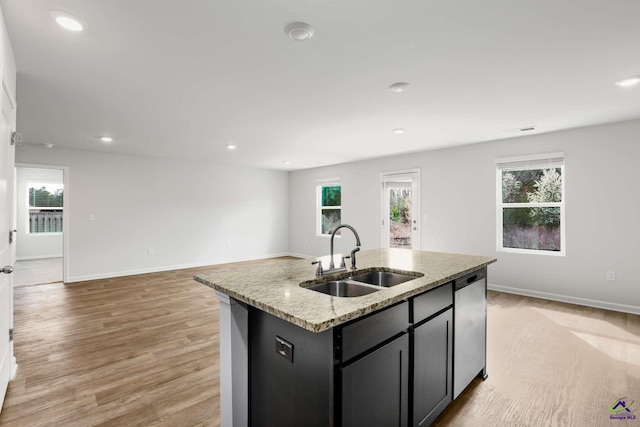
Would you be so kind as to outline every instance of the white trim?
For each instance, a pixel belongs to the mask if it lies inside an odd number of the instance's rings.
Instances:
[[[518,248],[500,247],[496,250],[499,252],[511,253],[524,254],[537,255],[556,256],[561,257],[567,255],[562,251],[556,251],[537,249],[526,249]],[[562,231],[561,233],[561,240],[562,238]]]
[[[609,310],[640,315],[640,307],[583,298],[557,294],[503,286],[491,284],[488,284],[487,289],[494,291],[549,300],[572,304]]]
[[[381,171],[380,173],[381,177],[384,175],[403,175],[407,174],[416,173],[420,174],[420,170],[422,170],[418,167],[416,168],[405,169],[395,170]]]
[[[15,260],[20,261],[37,260],[41,259],[62,258],[63,258],[63,254],[51,254],[49,255],[28,256],[20,257],[19,257]]]
[[[392,171],[386,171],[380,172],[380,181],[381,185],[380,200],[379,206],[380,206],[378,222],[380,226],[380,242],[382,248],[389,247],[388,236],[388,224],[383,223],[383,219],[388,215],[388,209],[387,205],[385,183],[392,182],[394,176],[400,179],[411,179],[412,185],[412,217],[415,222],[415,227],[412,223],[412,250],[422,250],[421,237],[422,233],[421,224],[421,170],[420,168],[411,168]],[[413,179],[413,174],[417,175],[415,181]],[[417,228],[417,231],[413,231],[413,228]]]
[[[341,177],[334,177],[332,178],[323,178],[315,180],[316,184],[322,184],[337,183],[339,184],[341,180]]]
[[[551,153],[504,158],[496,159],[496,209],[495,213],[496,225],[496,251],[514,253],[537,255],[566,256],[566,178],[564,158],[564,152]],[[503,213],[505,208],[534,208],[537,207],[558,207],[560,210],[560,250],[556,251],[516,248],[505,248],[503,245],[504,233],[503,222]],[[547,168],[561,168],[562,199],[561,202],[536,203],[507,203],[503,202],[503,189],[502,172],[506,170],[516,170],[544,169]],[[509,163],[517,163],[521,163],[514,168],[508,167]],[[538,163],[542,159],[550,162],[544,164]]]
[[[10,381],[12,381],[14,380],[17,373],[18,367],[18,365],[17,360],[15,356],[13,356],[11,362],[11,374]],[[11,346],[12,348],[11,354],[14,354],[13,349],[13,342]]]
[[[564,159],[566,153],[562,152],[555,152],[553,153],[548,153],[529,155],[523,155],[519,156],[509,157],[496,158],[494,162],[498,165],[500,164],[528,162],[545,161],[559,159]]]
[[[302,254],[290,252],[285,256],[295,257],[303,259],[316,259],[317,257],[318,256],[306,254]]]
[[[327,209],[340,210],[340,224],[342,224],[342,205],[336,206],[322,206],[322,187],[328,187],[339,186],[341,194],[341,203],[342,201],[343,191],[343,186],[340,178],[328,178],[324,179],[316,180],[316,237],[326,236],[330,238],[331,234],[322,234],[322,210]],[[340,235],[336,236],[340,238]]]
[[[204,261],[193,263],[182,264],[167,266],[162,266],[124,271],[118,271],[103,273],[69,277],[64,280],[65,283],[69,283],[101,279],[120,277],[133,275],[153,273],[191,268],[211,266],[238,262],[258,260],[288,256],[288,253],[279,253],[275,254],[268,254],[260,256],[223,259]]]
[[[65,234],[62,232],[39,232],[41,233],[35,232],[25,232],[25,236],[31,238],[31,237],[44,236],[59,236]]]
[[[63,282],[69,282],[69,257],[70,249],[69,242],[70,230],[72,226],[71,221],[71,207],[70,188],[69,184],[70,180],[69,166],[62,166],[46,164],[28,163],[15,163],[14,168],[27,168],[50,169],[63,170],[64,210],[65,219],[64,228],[62,233],[63,237]]]

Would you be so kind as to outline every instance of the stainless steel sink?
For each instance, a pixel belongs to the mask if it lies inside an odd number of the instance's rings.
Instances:
[[[348,280],[336,280],[315,284],[305,288],[333,296],[342,297],[355,297],[364,295],[375,292],[380,290],[381,288]]]
[[[423,276],[423,273],[410,272],[410,274],[379,270],[374,270],[339,279],[331,280],[327,277],[327,281],[319,283],[314,283],[313,281],[301,283],[302,287],[329,295],[339,297],[356,297],[369,294],[380,290],[385,287],[391,287]]]
[[[386,287],[390,287],[415,279],[423,275],[418,273],[414,275],[403,274],[385,271],[371,271],[369,272],[363,273],[350,277],[349,279],[377,286]]]

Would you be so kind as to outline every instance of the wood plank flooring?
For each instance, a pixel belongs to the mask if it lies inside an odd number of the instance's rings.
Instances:
[[[239,267],[235,264],[101,280],[64,285],[60,283],[19,288],[15,289],[15,351],[19,365],[18,376],[10,385],[0,417],[0,426],[219,426],[218,306],[213,290],[193,281],[192,277],[196,272]],[[488,380],[476,380],[436,421],[436,426],[632,426],[640,421],[614,421],[609,419],[609,406],[621,396],[637,403],[631,409],[640,408],[640,316],[631,315],[505,294],[489,292]],[[252,263],[278,263],[283,259],[272,259]]]
[[[219,426],[219,377],[218,304],[213,290],[194,281],[191,277],[199,272],[230,268],[230,264],[69,284],[59,283],[18,288],[14,289],[14,305],[15,353],[19,366],[17,377],[10,384],[0,418],[0,426]],[[277,263],[287,258],[233,264],[237,268],[244,264]]]

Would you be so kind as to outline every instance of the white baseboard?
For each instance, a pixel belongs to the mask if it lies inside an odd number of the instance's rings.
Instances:
[[[303,254],[293,253],[291,252],[286,255],[288,256],[295,257],[305,259],[313,259],[317,258],[314,256]]]
[[[640,307],[589,299],[564,295],[529,290],[525,289],[509,287],[491,284],[487,284],[487,289],[495,291],[519,295],[573,304],[622,312],[634,314],[640,314]]]
[[[234,258],[215,260],[167,266],[162,266],[131,270],[111,272],[79,276],[69,276],[65,283],[70,283],[127,276],[134,275],[153,273],[191,268],[201,267],[238,262],[249,261],[272,258],[287,256],[290,256],[289,253],[278,253],[276,254],[267,254],[258,256],[248,257]]]
[[[17,373],[18,367],[17,360],[14,355],[14,357],[12,357],[11,369],[11,373],[10,380],[12,381],[15,377]]]
[[[16,260],[17,261],[37,260],[42,259],[58,258],[62,258],[64,254],[53,254],[49,255],[28,256],[17,257]]]

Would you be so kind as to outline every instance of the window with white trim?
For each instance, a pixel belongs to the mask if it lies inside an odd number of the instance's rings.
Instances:
[[[316,235],[330,235],[341,223],[341,187],[340,178],[334,178],[317,181],[316,187],[317,197],[317,210]]]
[[[28,215],[27,221],[28,227],[28,234],[59,233],[63,232],[63,184],[39,183],[30,183],[27,185]]]
[[[497,159],[496,177],[497,191],[497,251],[559,255],[565,255],[565,216],[564,153],[553,153],[542,155]]]

